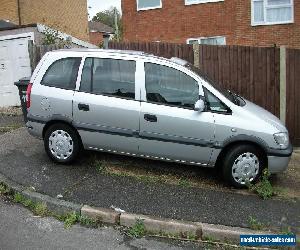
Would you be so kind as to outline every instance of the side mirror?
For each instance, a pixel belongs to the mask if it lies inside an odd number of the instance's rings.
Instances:
[[[205,109],[205,104],[203,99],[199,99],[195,104],[194,106],[194,110],[199,112],[203,112]]]

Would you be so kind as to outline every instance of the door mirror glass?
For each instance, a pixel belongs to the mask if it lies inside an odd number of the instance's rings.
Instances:
[[[194,109],[195,111],[202,112],[205,110],[205,104],[203,99],[199,99],[195,104]]]

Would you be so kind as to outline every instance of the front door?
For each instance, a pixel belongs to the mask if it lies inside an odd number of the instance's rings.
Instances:
[[[198,112],[194,110],[194,105],[199,98],[199,84],[195,79],[185,73],[171,67],[150,63],[145,63],[145,81],[146,101],[141,103],[140,128],[140,153],[147,157],[162,158],[178,161],[202,165],[208,165],[212,151],[215,128],[213,114],[209,112]]]
[[[135,80],[136,62],[127,60],[96,58],[86,58],[82,72],[81,82],[79,90],[74,94],[73,113],[74,124],[80,133],[85,148],[101,150],[118,153],[129,153],[134,154],[138,153],[138,147],[137,138],[139,127],[139,122],[140,102],[135,99]]]

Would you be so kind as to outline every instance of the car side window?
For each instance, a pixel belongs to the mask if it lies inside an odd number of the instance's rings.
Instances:
[[[196,102],[199,98],[199,85],[195,79],[180,71],[173,68],[161,65],[150,63],[145,63],[145,75],[146,89],[147,101],[157,103],[193,109]]]
[[[82,58],[64,58],[56,61],[48,68],[41,82],[41,84],[47,86],[60,88],[65,89],[69,89],[74,90],[76,86],[76,82],[78,73],[79,66]]]
[[[96,94],[101,94],[132,99],[135,99],[135,77],[136,65],[135,61],[120,60],[114,59],[91,58],[87,58],[83,68],[80,89],[80,91]]]
[[[206,99],[207,110],[214,112],[221,113],[230,113],[230,109],[218,98],[213,94],[205,88],[204,87],[204,91]]]

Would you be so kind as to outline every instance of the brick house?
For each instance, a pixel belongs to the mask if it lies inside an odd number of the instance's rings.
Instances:
[[[291,47],[300,48],[300,1],[296,0],[122,0],[123,26],[125,41],[157,41],[179,43],[223,44],[232,45],[239,45],[262,46],[285,45]]]
[[[41,23],[55,29],[69,34],[81,40],[89,41],[88,21],[87,4],[87,0],[37,0],[1,0],[0,19],[7,20],[18,25],[26,25],[36,23]]]
[[[103,42],[103,35],[110,35],[110,36],[114,34],[114,29],[111,27],[100,22],[92,21],[90,21],[89,24],[89,31],[90,43],[91,43],[98,46]]]

